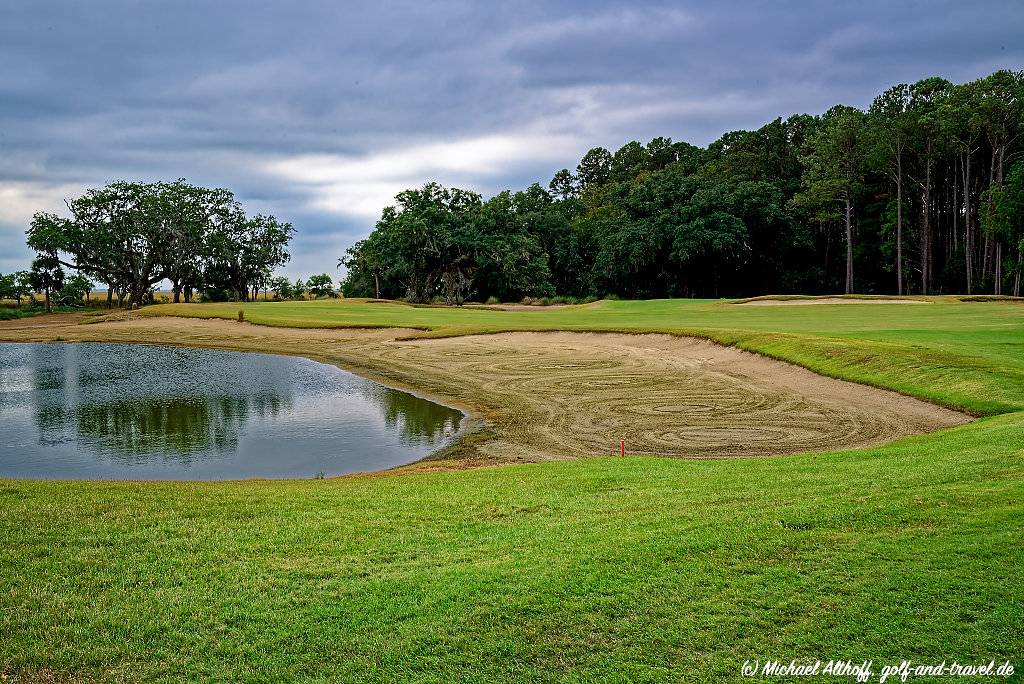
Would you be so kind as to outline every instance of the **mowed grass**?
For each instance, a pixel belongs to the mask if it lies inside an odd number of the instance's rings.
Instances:
[[[442,473],[289,482],[131,483],[0,482],[0,671],[25,679],[159,681],[673,682],[738,680],[745,659],[874,658],[877,673],[884,662],[1007,659],[1024,670],[1024,353],[1024,306],[1012,303],[750,307],[711,302],[607,302],[583,308],[518,311],[452,310],[354,302],[244,304],[248,321],[280,325],[401,325],[446,335],[470,331],[573,329],[691,332],[791,360],[831,374],[867,381],[993,416],[954,429],[869,450],[757,460],[704,462],[641,458],[609,458]],[[145,313],[236,317],[239,305],[193,305],[146,309]]]

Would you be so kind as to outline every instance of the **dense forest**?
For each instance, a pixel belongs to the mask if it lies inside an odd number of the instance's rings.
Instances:
[[[343,291],[348,295],[459,303],[468,299],[514,301],[526,296],[708,297],[787,293],[1020,293],[1024,209],[1024,72],[1004,71],[959,86],[937,77],[894,86],[877,96],[867,111],[839,104],[820,116],[801,114],[775,120],[754,131],[730,131],[705,149],[659,136],[645,145],[630,141],[615,152],[592,148],[573,170],[561,169],[544,189],[539,183],[519,192],[504,191],[485,201],[478,193],[431,184],[400,193],[367,238],[353,246],[339,262],[349,268]]]

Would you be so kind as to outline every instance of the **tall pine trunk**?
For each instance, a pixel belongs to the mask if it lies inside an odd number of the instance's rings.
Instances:
[[[931,201],[931,174],[932,162],[930,157],[926,163],[926,180],[922,192],[922,221],[920,238],[922,290],[922,294],[928,294],[930,289],[931,235],[930,213]]]
[[[951,197],[949,205],[949,212],[951,216],[951,222],[950,239],[952,243],[952,247],[947,259],[957,252],[959,248],[958,215],[958,183],[959,175],[957,167],[958,162],[958,158],[954,157],[950,174],[952,181]]]
[[[995,274],[995,295],[1002,295],[1002,280],[1003,276],[1002,269],[1002,242],[996,237]],[[1004,176],[1005,154],[1005,146],[1000,146],[998,153],[996,185],[1000,187],[1003,185]]]
[[[903,263],[903,241],[902,196],[902,162],[901,155],[897,155],[897,245],[897,263],[898,295],[902,296],[904,292]]]
[[[846,266],[845,293],[850,295],[853,291],[853,261],[852,238],[852,204],[848,197],[845,201],[845,222],[846,244]]]
[[[1018,256],[1017,265],[1013,288],[1013,297],[1020,297],[1021,281],[1022,257],[1022,247],[1018,244]]]
[[[966,153],[964,158],[963,167],[964,178],[963,195],[965,231],[965,258],[966,290],[967,294],[972,294],[973,280],[974,244],[971,220],[970,187],[970,153]]]
[[[995,242],[995,272],[994,295],[1002,295],[1002,245],[1001,241],[997,240]]]

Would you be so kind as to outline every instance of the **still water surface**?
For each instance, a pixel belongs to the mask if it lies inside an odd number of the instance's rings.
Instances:
[[[261,354],[123,344],[0,344],[0,477],[59,479],[172,479],[307,478],[386,468],[418,460],[448,442],[459,429],[462,412],[378,384],[331,366],[302,358]]]

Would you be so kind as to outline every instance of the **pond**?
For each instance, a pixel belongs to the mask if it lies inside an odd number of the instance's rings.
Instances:
[[[382,469],[416,461],[450,442],[458,432],[463,413],[402,391],[394,390],[334,367],[298,357],[143,345],[80,343],[16,344],[0,343],[0,477],[47,479],[181,479],[308,478]]]

